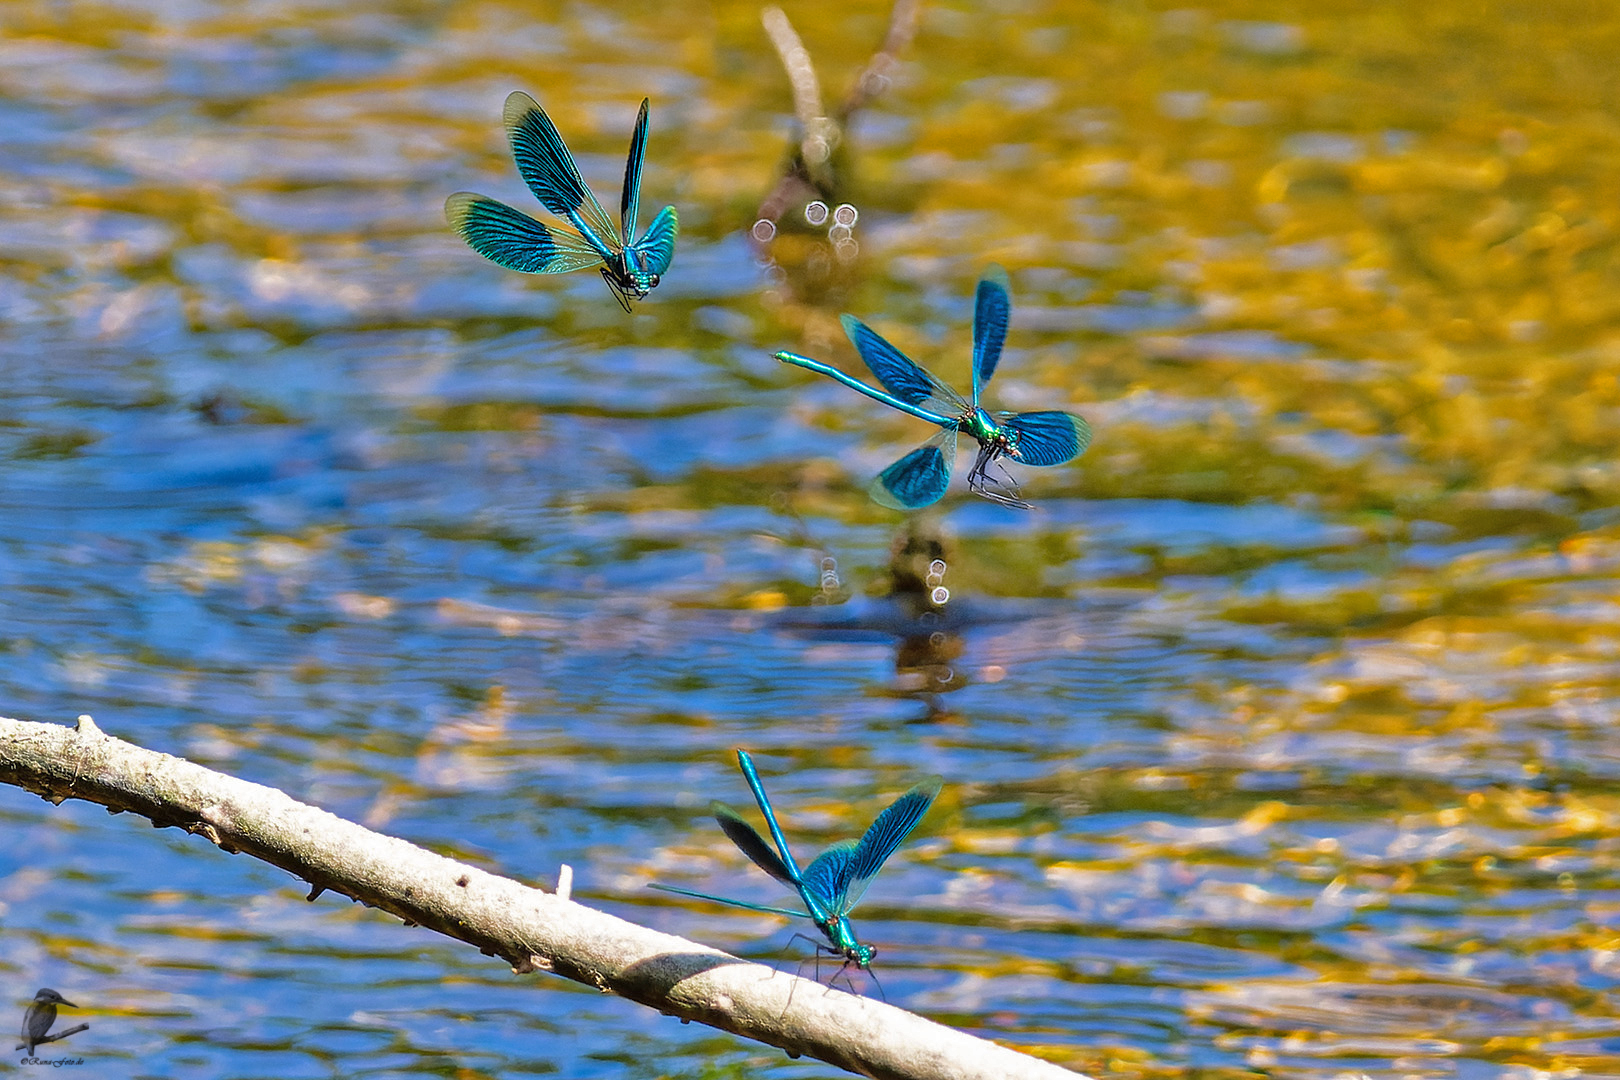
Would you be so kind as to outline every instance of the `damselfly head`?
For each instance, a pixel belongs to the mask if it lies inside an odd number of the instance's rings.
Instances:
[[[626,313],[631,311],[631,300],[644,300],[658,281],[658,276],[636,271],[629,271],[611,266],[605,265],[600,268],[601,275]]]
[[[638,268],[626,257],[624,266],[604,266],[601,271],[615,289],[636,300],[645,299],[660,282],[660,275]]]

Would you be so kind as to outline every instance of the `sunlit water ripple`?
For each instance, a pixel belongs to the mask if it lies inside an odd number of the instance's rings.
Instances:
[[[890,1000],[1096,1074],[1533,1077],[1618,1073],[1620,587],[1615,170],[1614,17],[1557,10],[1492,21],[1465,5],[1382,5],[1279,24],[1251,5],[1168,11],[1046,3],[995,16],[932,4],[892,87],[851,129],[859,257],[840,263],[821,233],[788,219],[762,262],[745,238],[791,131],[786,84],[752,8],[314,2],[252,6],[9,4],[0,26],[0,714],[62,722],[87,711],[114,734],[283,789],[368,825],[549,888],[567,862],[587,903],[793,970],[802,955],[784,921],[648,891],[652,880],[775,904],[782,897],[713,826],[709,798],[749,803],[730,751],[747,746],[804,850],[852,835],[919,774],[942,774],[944,794],[857,912]],[[0,962],[18,1009],[37,985],[58,987],[93,1026],[63,1045],[110,1075],[822,1076],[827,1070],[474,954],[182,836],[0,789]],[[853,368],[835,317],[853,310],[957,385],[965,383],[973,280],[992,258],[1012,272],[1014,317],[992,404],[1080,411],[1098,435],[1077,465],[1021,472],[1039,511],[1020,515],[954,491],[909,537],[944,560],[945,607],[886,593],[907,574],[898,519],[865,499],[868,477],[925,436],[916,423],[769,359],[786,346]],[[668,280],[627,319],[593,274],[535,282],[482,263],[442,224],[443,197],[465,187],[531,207],[499,135],[500,100],[520,87],[550,107],[599,193],[616,191],[635,102],[654,100],[645,201],[679,205],[683,232]],[[790,10],[833,97],[884,23],[880,6]]]

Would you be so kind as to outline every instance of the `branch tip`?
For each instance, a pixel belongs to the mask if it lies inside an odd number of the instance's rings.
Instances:
[[[82,714],[77,717],[76,730],[77,734],[88,737],[103,737],[103,733],[96,724],[90,714]]]

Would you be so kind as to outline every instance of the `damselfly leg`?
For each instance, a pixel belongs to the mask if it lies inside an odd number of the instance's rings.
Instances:
[[[1000,451],[992,444],[981,444],[973,466],[968,475],[967,480],[970,491],[1000,505],[1027,510],[1034,508],[1033,504],[1021,499],[1021,490],[1015,480],[999,462]],[[993,465],[1001,474],[1001,479],[990,477],[987,472]]]

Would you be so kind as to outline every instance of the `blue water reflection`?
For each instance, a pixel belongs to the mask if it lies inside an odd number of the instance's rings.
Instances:
[[[785,923],[648,892],[651,879],[772,903],[782,899],[711,824],[709,797],[739,801],[732,748],[755,752],[783,816],[807,847],[849,836],[921,773],[948,778],[939,803],[860,908],[891,1000],[1094,1072],[1520,1077],[1620,1071],[1616,1020],[1616,577],[1609,324],[1601,132],[1575,153],[1550,141],[1560,119],[1594,115],[1584,90],[1541,104],[1548,119],[1468,122],[1394,43],[1342,26],[1112,11],[1081,35],[1069,8],[1037,4],[984,25],[972,12],[932,8],[889,96],[855,123],[858,259],[789,221],[764,255],[744,237],[782,162],[788,92],[752,13],[594,6],[539,10],[491,3],[13,7],[0,40],[0,714],[61,722],[89,712],[111,733],[266,784],[411,841],[550,888],[567,862],[579,897],[623,916],[794,969]],[[92,1028],[63,1045],[110,1076],[552,1075],[821,1077],[827,1070],[543,976],[515,978],[491,960],[192,839],[71,801],[57,807],[0,787],[0,968],[20,1003],[44,984],[81,1003]],[[970,284],[992,259],[1013,269],[1015,307],[999,400],[1085,414],[1098,441],[1075,467],[1022,471],[1038,511],[1020,515],[956,492],[908,528],[865,499],[866,478],[924,435],[916,423],[782,371],[770,351],[793,346],[854,369],[835,317],[854,310],[958,385],[967,369]],[[626,318],[589,276],[536,282],[483,263],[442,224],[443,196],[465,186],[521,199],[498,128],[499,101],[520,86],[560,112],[593,186],[617,187],[624,117],[649,92],[658,118],[645,187],[683,215],[674,267],[654,299]],[[1609,60],[1546,19],[1570,66],[1515,83],[1500,72],[1526,50],[1516,29],[1425,34],[1454,77],[1545,90]],[[850,36],[877,37],[880,13],[796,18],[834,93]]]

